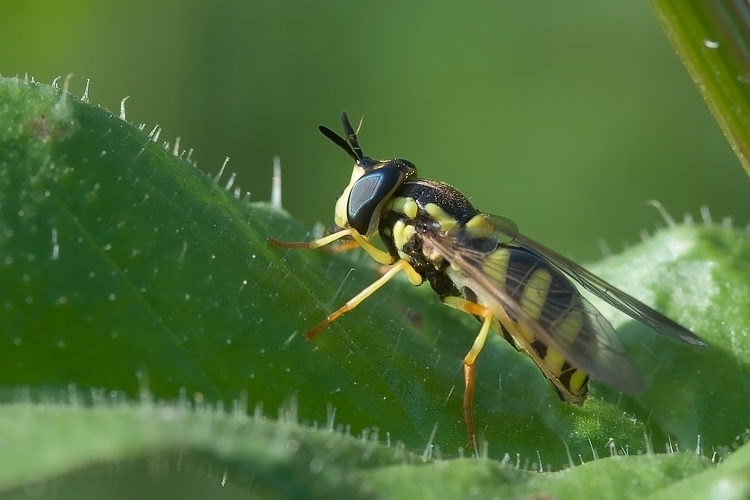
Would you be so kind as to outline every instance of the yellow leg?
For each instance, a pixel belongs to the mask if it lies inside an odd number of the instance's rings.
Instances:
[[[306,340],[311,340],[333,321],[343,314],[353,309],[387,282],[400,271],[405,271],[408,276],[410,272],[417,274],[408,262],[401,260],[395,264],[381,277],[352,298],[339,309],[327,316],[327,318],[312,329],[305,333]]]
[[[359,246],[360,246],[376,261],[381,264],[391,264],[396,260],[389,254],[381,250],[376,247],[357,231],[352,228],[347,228],[316,240],[309,242],[283,242],[273,238],[268,238],[268,242],[277,247],[293,249],[314,249],[319,248],[334,242],[345,236],[351,236]]]
[[[465,388],[463,400],[464,419],[467,429],[468,440],[467,448],[471,448],[475,446],[476,435],[473,420],[473,397],[475,382],[475,362],[487,339],[494,315],[488,308],[462,298],[449,296],[444,298],[443,302],[447,305],[455,309],[483,318],[483,324],[470,350],[465,356],[463,360]]]

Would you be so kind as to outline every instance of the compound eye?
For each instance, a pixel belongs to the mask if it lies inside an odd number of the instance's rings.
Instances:
[[[395,166],[386,165],[363,175],[352,187],[348,198],[347,215],[349,225],[363,235],[368,235],[371,229],[376,223],[383,205],[389,200],[397,188],[403,183],[405,176],[401,170]]]

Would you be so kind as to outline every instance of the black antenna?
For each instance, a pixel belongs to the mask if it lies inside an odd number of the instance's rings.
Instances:
[[[350,144],[353,151],[357,156],[360,159],[364,158],[363,153],[358,143],[356,133],[349,121],[346,112],[342,110],[341,116],[342,124],[349,144]]]
[[[361,157],[358,157],[344,138],[340,137],[340,136],[330,129],[324,126],[319,126],[320,132],[342,149],[353,159],[357,162],[361,161]]]
[[[342,149],[358,164],[365,167],[374,161],[365,157],[358,143],[356,132],[351,125],[348,119],[346,112],[342,110],[341,117],[342,123],[346,136],[346,140],[330,129],[324,126],[319,126],[320,132]]]

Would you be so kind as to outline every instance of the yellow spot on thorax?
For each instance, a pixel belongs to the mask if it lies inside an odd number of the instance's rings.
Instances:
[[[493,227],[489,215],[481,213],[471,218],[465,225],[466,228],[473,229],[479,229],[488,231],[492,231]]]
[[[391,200],[386,206],[388,210],[392,210],[398,213],[403,214],[410,218],[416,218],[418,211],[418,206],[416,202],[413,198],[401,197],[396,197]]]
[[[433,203],[429,203],[425,205],[425,209],[430,216],[440,225],[440,230],[445,231],[453,229],[458,223],[458,222],[444,211],[439,205]]]
[[[402,251],[407,243],[416,235],[416,228],[412,225],[407,225],[403,220],[399,220],[393,225],[392,232],[393,240],[400,257],[405,260],[410,261],[410,257]]]

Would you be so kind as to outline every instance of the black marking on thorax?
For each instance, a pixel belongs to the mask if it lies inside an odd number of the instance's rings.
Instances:
[[[434,204],[440,207],[451,217],[457,221],[459,225],[463,225],[479,212],[460,191],[448,184],[430,179],[417,179],[408,180],[398,189],[394,196],[414,199],[419,207],[419,213],[418,218],[423,217],[429,219],[430,217],[424,207],[429,204]]]

